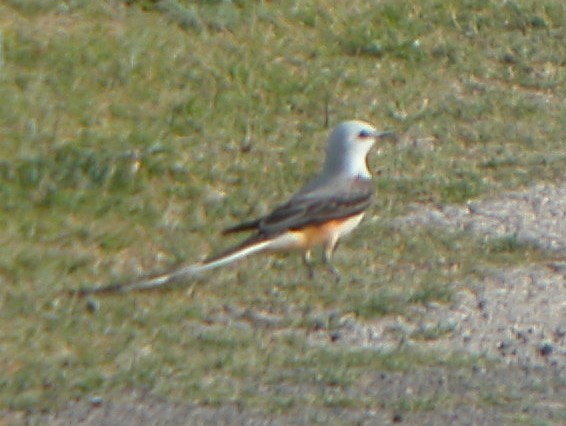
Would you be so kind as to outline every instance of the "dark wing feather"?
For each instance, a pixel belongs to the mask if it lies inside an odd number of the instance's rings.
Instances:
[[[269,235],[275,234],[289,230],[299,229],[305,226],[319,224],[331,220],[349,217],[363,212],[370,205],[373,188],[370,180],[357,180],[343,190],[326,195],[314,196],[303,196],[292,200],[276,209],[272,213],[260,220],[258,227],[260,232]]]
[[[234,233],[242,232],[246,231],[257,230],[259,224],[261,220],[262,219],[257,219],[255,220],[249,221],[241,223],[237,225],[224,229],[222,232],[223,235],[226,235]]]
[[[332,186],[325,192],[318,194],[314,193],[302,194],[298,197],[293,198],[285,204],[278,207],[268,215],[258,219],[242,223],[224,230],[222,234],[229,234],[238,232],[255,230],[264,236],[275,235],[288,230],[300,229],[305,226],[323,223],[330,220],[349,217],[361,213],[370,205],[373,186],[370,180],[357,179],[337,192]]]

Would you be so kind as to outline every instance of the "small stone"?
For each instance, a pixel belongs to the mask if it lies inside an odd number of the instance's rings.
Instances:
[[[221,204],[226,197],[226,193],[223,190],[214,188],[208,188],[207,195],[205,196],[204,203],[208,206],[216,206]]]
[[[342,336],[342,334],[338,331],[334,331],[330,333],[329,336],[331,342],[335,342],[339,340]]]
[[[324,321],[320,319],[315,319],[317,320],[314,320],[312,328],[313,331],[318,331],[326,329],[326,325]]]
[[[519,330],[516,334],[516,338],[524,343],[526,343],[528,342],[528,338],[526,334],[524,332],[520,331]]]
[[[94,298],[88,298],[86,302],[86,308],[88,312],[93,314],[99,311],[100,307],[100,304],[98,300]]]
[[[476,374],[481,374],[485,373],[485,368],[479,365],[473,365],[472,370],[473,373]]]
[[[552,345],[548,343],[547,343],[540,345],[538,349],[539,350],[539,354],[544,357],[549,355],[553,352],[553,348],[554,349]]]
[[[90,403],[94,406],[98,407],[102,405],[104,403],[104,399],[102,397],[98,396],[93,396],[89,398]]]

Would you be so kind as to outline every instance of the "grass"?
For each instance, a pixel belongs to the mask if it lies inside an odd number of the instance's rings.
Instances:
[[[318,316],[332,312],[361,319],[404,314],[410,305],[452,301],[454,282],[480,277],[486,268],[540,261],[546,255],[509,239],[484,242],[465,234],[419,230],[398,231],[379,224],[381,219],[403,215],[409,202],[453,203],[562,178],[566,162],[564,147],[565,83],[564,7],[559,0],[508,2],[481,1],[365,2],[332,3],[291,1],[271,2],[132,2],[8,0],[0,5],[0,96],[11,101],[0,103],[0,220],[3,224],[0,248],[0,312],[2,332],[0,406],[10,410],[54,409],[73,399],[143,386],[169,398],[213,405],[229,402],[280,412],[299,406],[362,406],[370,403],[357,387],[369,371],[394,371],[439,365],[456,369],[470,362],[402,349],[389,354],[335,347],[312,347],[307,334]],[[354,116],[400,133],[402,144],[370,159],[376,173],[377,203],[359,233],[341,247],[336,262],[350,280],[338,285],[322,272],[308,282],[297,258],[250,259],[242,266],[219,271],[194,284],[190,293],[183,290],[86,300],[63,297],[62,290],[132,277],[205,255],[230,243],[215,238],[222,227],[264,212],[300,185],[318,167],[327,127]],[[222,306],[242,307],[284,318],[274,329],[260,329],[225,316]],[[444,403],[438,400],[406,400],[397,408],[412,411]],[[425,339],[444,331],[428,330]]]

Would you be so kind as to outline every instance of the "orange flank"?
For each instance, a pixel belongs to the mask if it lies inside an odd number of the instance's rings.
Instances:
[[[291,248],[302,250],[309,250],[314,247],[321,245],[333,247],[339,238],[351,232],[359,223],[362,219],[364,214],[362,213],[354,216],[330,220],[320,224],[307,226],[299,230],[291,231],[296,240],[296,245]]]

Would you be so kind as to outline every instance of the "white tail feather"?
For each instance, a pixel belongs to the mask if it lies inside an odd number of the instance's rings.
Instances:
[[[227,252],[225,255],[203,263],[197,263],[166,273],[157,276],[134,282],[121,286],[112,286],[95,289],[90,291],[84,290],[83,294],[90,293],[112,291],[127,292],[137,290],[146,290],[164,286],[181,277],[188,277],[232,263],[240,259],[267,249],[272,242],[271,240],[264,240]]]

